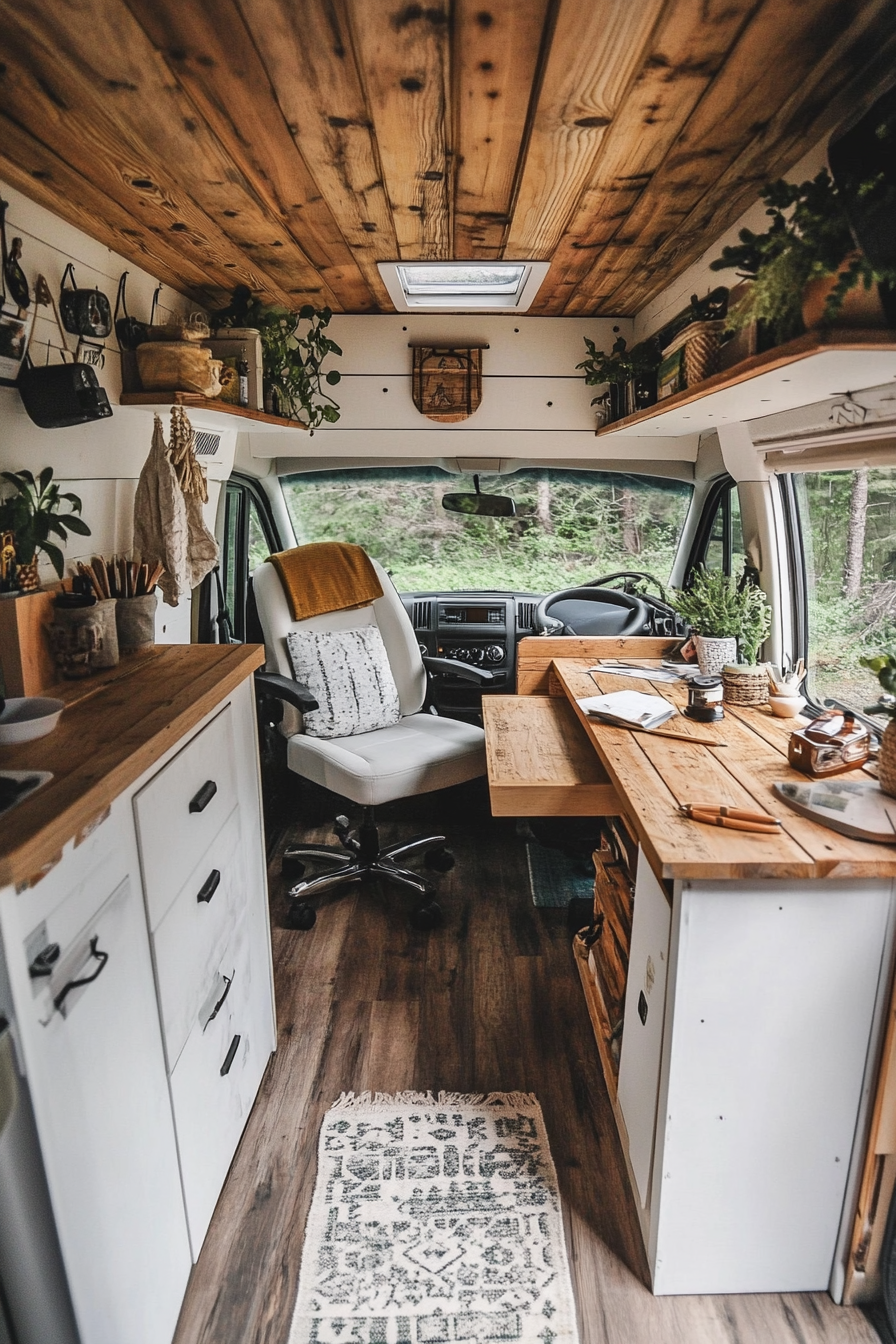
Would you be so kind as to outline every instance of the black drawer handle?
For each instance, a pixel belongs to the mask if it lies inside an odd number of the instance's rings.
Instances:
[[[109,953],[97,949],[98,937],[94,936],[90,941],[90,955],[100,963],[92,975],[69,981],[54,998],[53,1002],[55,1010],[60,1011],[68,994],[75,989],[92,983],[99,977],[109,959]]]
[[[221,875],[220,871],[213,869],[201,888],[197,896],[197,903],[209,903],[216,891],[220,883]]]
[[[189,813],[201,813],[209,804],[217,792],[217,783],[213,780],[207,780],[190,801],[189,808]]]
[[[229,1072],[236,1054],[241,1038],[242,1037],[238,1034],[233,1038],[224,1061],[219,1072],[221,1076],[226,1076]]]
[[[221,997],[217,1002],[211,1014],[205,1024],[204,1030],[217,1016],[223,1006],[230,991],[234,977],[223,976],[225,983],[225,988]]]

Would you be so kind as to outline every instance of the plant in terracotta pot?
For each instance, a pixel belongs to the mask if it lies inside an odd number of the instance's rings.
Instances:
[[[739,646],[742,662],[751,667],[755,665],[759,646],[769,633],[771,618],[770,607],[764,593],[755,584],[700,566],[694,572],[690,588],[675,592],[673,601],[678,613],[691,627],[701,671],[704,675],[720,674],[724,666],[737,663]]]
[[[881,694],[877,703],[867,708],[866,713],[887,715],[889,721],[883,731],[878,760],[878,779],[882,790],[892,796],[896,796],[896,653],[890,652],[872,657],[861,657],[858,662],[877,676],[881,689]]]
[[[721,257],[710,264],[713,271],[736,267],[741,278],[751,282],[746,297],[729,312],[729,326],[735,330],[756,319],[767,324],[776,343],[787,342],[811,326],[841,323],[855,325],[886,325],[887,314],[883,305],[892,302],[891,286],[896,285],[896,269],[875,266],[857,250],[843,198],[825,168],[814,179],[798,184],[779,179],[767,185],[761,195],[772,223],[763,235],[742,228],[737,245],[724,247]]]
[[[59,484],[53,481],[53,470],[48,466],[35,478],[30,471],[0,472],[0,477],[14,488],[14,492],[0,501],[0,533],[13,533],[17,566],[16,579],[19,591],[34,591],[39,587],[38,556],[41,552],[47,557],[61,579],[64,568],[64,556],[60,547],[48,539],[53,536],[65,542],[69,532],[85,536],[90,536],[90,529],[80,516],[82,500],[73,493],[60,491]],[[63,511],[66,504],[71,506],[67,513]]]

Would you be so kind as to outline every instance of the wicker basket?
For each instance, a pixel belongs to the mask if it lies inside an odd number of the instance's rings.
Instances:
[[[878,759],[878,780],[882,791],[892,796],[896,796],[896,719],[891,718],[883,732]]]
[[[722,670],[723,696],[725,703],[738,706],[755,706],[767,703],[769,691],[768,675],[764,667],[741,667],[727,664]]]
[[[719,365],[721,340],[726,324],[724,320],[715,319],[690,323],[662,352],[663,360],[683,348],[684,352],[684,378],[686,387],[692,387],[718,371]]]

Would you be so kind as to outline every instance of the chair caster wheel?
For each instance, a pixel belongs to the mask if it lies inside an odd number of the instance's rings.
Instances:
[[[446,847],[441,847],[427,852],[425,856],[425,866],[432,870],[445,873],[451,870],[455,865],[455,857],[452,851]]]
[[[412,926],[419,931],[427,931],[437,927],[443,922],[443,913],[440,906],[434,901],[428,901],[417,907],[411,917]]]
[[[304,877],[306,866],[302,861],[297,858],[284,856],[281,862],[281,875],[291,883],[298,882]]]
[[[287,910],[286,923],[289,929],[305,931],[309,930],[314,926],[316,919],[316,910],[308,904],[303,902],[292,902]]]

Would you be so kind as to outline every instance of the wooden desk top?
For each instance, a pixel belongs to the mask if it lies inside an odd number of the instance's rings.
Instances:
[[[882,878],[896,876],[896,847],[851,839],[798,815],[772,794],[773,781],[806,779],[787,764],[787,745],[794,721],[776,719],[766,706],[753,709],[726,706],[723,723],[701,724],[681,717],[666,724],[683,734],[715,737],[727,746],[683,745],[667,739],[590,720],[577,706],[576,699],[623,689],[637,689],[660,695],[680,708],[688,701],[684,683],[653,683],[607,674],[588,674],[589,659],[555,659],[552,693],[565,694],[599,755],[655,872],[665,878],[720,879],[784,878]],[[781,835],[769,836],[713,827],[690,821],[677,811],[678,803],[702,801],[764,810],[781,819]],[[856,770],[853,777],[867,781],[868,776]]]
[[[264,662],[264,648],[256,645],[158,645],[148,654],[131,656],[103,674],[84,681],[66,683],[47,692],[68,703],[56,729],[47,736],[15,746],[0,746],[0,769],[52,771],[54,778],[0,818],[0,886],[21,882],[35,874],[81,830],[101,814],[117,796],[165,754],[218,703]]]

